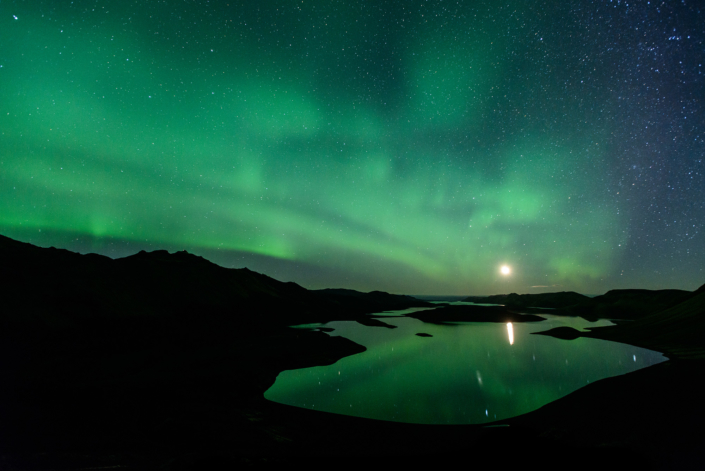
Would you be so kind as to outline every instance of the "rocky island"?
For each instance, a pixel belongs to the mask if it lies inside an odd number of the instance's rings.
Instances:
[[[500,323],[515,322],[536,322],[543,321],[546,319],[536,315],[528,314],[523,314],[506,308],[502,306],[449,305],[430,310],[419,311],[411,313],[405,314],[405,316],[415,318],[428,323],[442,324],[452,322],[496,322]]]

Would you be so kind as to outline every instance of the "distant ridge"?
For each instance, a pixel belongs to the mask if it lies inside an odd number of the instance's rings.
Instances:
[[[368,313],[379,312],[377,309],[381,306],[384,306],[384,310],[396,310],[405,309],[411,307],[436,307],[436,305],[430,303],[407,295],[395,295],[381,291],[372,291],[368,293],[364,293],[349,289],[323,289],[311,291],[313,294],[326,301],[336,305],[342,305]]]
[[[512,307],[531,307],[560,308],[575,305],[584,302],[590,298],[575,292],[558,292],[556,293],[526,294],[519,295],[515,293],[494,295],[490,296],[471,296],[463,299],[464,302],[469,302],[487,304],[501,304]]]
[[[519,295],[515,293],[510,294],[479,297],[475,296],[468,297],[463,300],[467,302],[501,304],[515,309],[526,308],[548,308],[557,310],[553,314],[563,315],[580,316],[590,320],[601,318],[631,320],[641,318],[673,306],[693,296],[693,292],[673,289],[663,290],[623,289],[609,291],[603,295],[592,297],[585,296],[574,292],[566,292]]]

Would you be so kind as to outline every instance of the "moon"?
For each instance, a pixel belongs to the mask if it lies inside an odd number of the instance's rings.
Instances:
[[[511,272],[511,268],[507,265],[502,265],[500,269],[501,274],[506,276],[510,274]]]

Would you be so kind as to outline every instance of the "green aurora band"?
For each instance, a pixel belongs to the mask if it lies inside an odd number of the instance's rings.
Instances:
[[[333,276],[293,279],[310,288],[343,287],[414,293],[459,293],[526,292],[539,285],[551,290],[601,291],[617,272],[626,234],[624,218],[608,199],[610,180],[603,177],[611,141],[609,119],[590,126],[592,112],[574,92],[557,87],[571,74],[547,63],[530,27],[521,39],[505,33],[523,2],[496,11],[478,7],[472,15],[448,16],[395,4],[394,21],[384,12],[339,5],[334,12],[323,2],[290,3],[212,8],[178,5],[121,6],[119,2],[76,2],[72,5],[0,4],[0,90],[0,233],[23,240],[76,248],[75,240],[89,240],[79,249],[90,252],[107,240],[131,244],[132,249],[170,247],[207,255],[222,251],[217,263],[241,267],[240,257],[319,267]],[[558,104],[552,116],[541,116],[539,102]],[[504,279],[497,272],[503,262],[514,267],[512,276]],[[611,106],[606,93],[589,98],[603,108]],[[532,73],[531,68],[554,67],[553,76]],[[41,240],[40,230],[53,238]]]

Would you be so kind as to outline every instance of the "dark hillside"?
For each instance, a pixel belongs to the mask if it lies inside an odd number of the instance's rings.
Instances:
[[[705,290],[701,287],[684,300],[676,305],[626,324],[609,327],[593,328],[590,333],[583,336],[615,340],[663,352],[669,356],[684,359],[705,359],[705,342],[702,337],[705,332]]]
[[[378,291],[374,291],[366,293],[348,289],[324,289],[320,290],[314,290],[310,292],[319,298],[337,306],[357,309],[361,312],[372,313],[390,310],[397,310],[406,309],[410,307],[437,307],[438,305],[423,301],[410,296],[393,295],[386,292]]]
[[[287,325],[349,317],[382,310],[433,305],[410,297],[378,292],[365,293],[349,290],[333,290],[324,294],[310,291],[292,282],[285,283],[247,269],[226,269],[185,251],[170,254],[162,249],[149,253],[143,251],[131,256],[115,260],[95,254],[82,255],[59,249],[44,249],[0,236],[0,273],[5,281],[1,288],[5,306],[4,322],[32,317],[39,321],[59,324],[81,319],[96,323],[98,319],[133,318],[145,319],[167,315],[170,321],[182,317],[225,316],[243,325]]]
[[[568,311],[590,318],[638,319],[661,311],[681,302],[692,296],[692,292],[681,290],[659,290],[626,289],[622,290],[612,290],[602,295],[591,298],[587,301],[575,306],[569,307]]]

